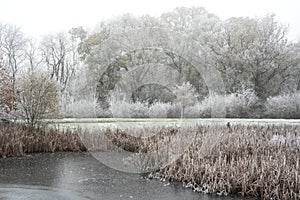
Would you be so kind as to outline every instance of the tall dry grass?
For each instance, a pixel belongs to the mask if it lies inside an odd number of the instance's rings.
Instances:
[[[167,179],[178,181],[182,181],[195,190],[207,193],[216,193],[221,195],[234,194],[238,194],[244,196],[251,196],[258,197],[262,199],[300,199],[300,158],[299,127],[293,126],[260,126],[256,125],[247,126],[238,125],[234,126],[208,126],[199,128],[196,139],[185,153],[174,163],[168,166],[160,171]],[[283,141],[273,140],[276,135],[281,135],[285,140]]]
[[[0,157],[13,156],[20,156],[26,153],[64,151],[83,151],[87,149],[91,151],[111,151],[117,147],[127,151],[133,152],[137,159],[130,159],[144,169],[153,169],[160,165],[159,174],[170,181],[182,181],[186,187],[190,187],[197,191],[207,193],[216,193],[221,195],[236,194],[257,197],[263,199],[300,199],[300,125],[226,125],[208,125],[182,128],[176,127],[162,127],[146,129],[106,129],[90,131],[59,131],[55,129],[47,129],[33,130],[23,126],[8,126],[0,129]],[[183,146],[185,150],[174,162],[167,157]],[[146,131],[150,135],[146,137],[142,136]],[[192,139],[187,134],[193,134],[192,141],[184,141]],[[171,163],[166,166],[161,163]],[[156,157],[146,156],[152,154]]]
[[[27,153],[45,152],[66,151],[85,151],[86,149],[81,141],[79,136],[78,131],[72,132],[69,130],[63,131],[53,128],[48,129],[44,128],[37,129],[17,124],[12,125],[8,125],[0,128],[0,158],[3,157],[21,156]]]
[[[263,199],[300,199],[300,127],[289,125],[220,125],[202,126],[186,129],[186,131],[196,131],[195,139],[182,155],[173,163],[159,170],[160,175],[172,181],[179,181],[183,182],[185,186],[191,187],[196,191],[207,193],[215,193],[221,195],[236,194],[244,196],[251,196]],[[159,148],[169,145],[170,137],[174,137],[178,134],[184,133],[173,127],[158,130],[156,135],[144,139],[140,136],[135,137],[126,133],[133,132],[129,130],[109,130],[106,134],[111,142],[125,150],[135,152],[141,155],[162,150]],[[154,166],[156,165],[145,160],[141,164]],[[182,137],[178,137],[178,144],[183,142]]]
[[[105,130],[103,134],[107,137],[107,141],[118,147],[130,152],[137,153],[145,153],[154,152],[166,146],[167,142],[178,133],[179,129],[172,127],[167,127],[167,128],[156,126],[158,127],[150,127],[142,129],[137,128],[131,129],[114,129],[116,130],[109,129]]]

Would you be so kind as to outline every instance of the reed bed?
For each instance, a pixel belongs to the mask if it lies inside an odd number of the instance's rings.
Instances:
[[[129,160],[142,169],[156,169],[160,177],[173,181],[183,182],[184,186],[199,192],[212,193],[223,195],[237,194],[243,196],[250,196],[265,199],[300,199],[300,125],[234,125],[228,124],[226,125],[205,125],[180,128],[175,126],[143,128],[112,129],[108,128],[90,131],[80,129],[60,131],[54,128],[44,129],[32,129],[22,126],[8,126],[0,129],[0,157],[15,156],[21,156],[27,153],[65,151],[113,151],[120,149],[132,152],[134,157]]]
[[[104,134],[108,140],[110,142],[114,145],[123,149],[130,152],[137,153],[145,153],[154,152],[160,149],[160,147],[166,147],[167,142],[170,141],[170,138],[176,136],[174,135],[180,136],[176,133],[178,133],[179,129],[172,127],[166,127],[155,126],[141,129],[137,128],[117,129],[114,130],[110,129],[105,130]]]
[[[291,126],[260,126],[256,125],[247,126],[238,125],[234,126],[208,126],[199,128],[196,139],[184,154],[175,162],[160,171],[162,175],[170,180],[184,182],[186,186],[191,187],[195,190],[207,193],[216,193],[222,195],[235,194],[258,197],[262,199],[300,199],[300,154],[299,127]]]
[[[183,182],[184,186],[192,188],[196,191],[207,193],[213,193],[221,195],[237,194],[243,196],[248,196],[257,197],[263,199],[300,199],[300,127],[291,125],[221,125],[190,127],[183,131],[173,127],[162,129],[152,136],[144,138],[140,136],[135,137],[125,133],[130,130],[110,130],[105,133],[111,142],[125,150],[137,153],[137,163],[145,168],[152,168],[158,160],[151,157],[144,156],[141,163],[141,155],[148,154],[154,152],[163,152],[162,157],[157,154],[160,159],[166,159],[166,152],[162,151],[162,147],[166,146],[170,147],[170,138],[177,140],[177,144],[184,143],[184,138],[192,139],[189,137],[178,137],[179,134],[196,132],[194,139],[190,145],[178,159],[170,164],[159,169],[159,175],[165,179]],[[171,160],[164,160],[165,164]],[[173,146],[169,149],[179,148]],[[150,158],[153,162],[148,162]]]
[[[60,131],[55,128],[51,128],[47,129],[45,128],[41,128],[37,129],[18,124],[14,124],[0,128],[0,158],[5,157],[22,156],[28,153],[46,152],[67,151],[85,151],[86,149],[80,139],[78,131],[69,131],[71,130]]]

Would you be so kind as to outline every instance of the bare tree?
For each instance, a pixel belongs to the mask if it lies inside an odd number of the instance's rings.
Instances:
[[[21,115],[29,125],[34,126],[38,123],[40,119],[42,119],[46,117],[50,117],[57,112],[58,100],[58,88],[55,82],[51,80],[45,75],[33,73],[30,73],[21,78],[20,84],[18,90],[18,107],[20,111]]]
[[[28,65],[30,73],[31,72],[33,72],[39,70],[39,67],[41,67],[43,61],[42,59],[41,52],[38,50],[36,42],[32,39],[28,41],[28,47],[26,48],[25,55],[25,59],[26,65]]]
[[[22,64],[25,58],[25,51],[27,43],[27,40],[24,35],[20,28],[12,25],[7,24],[7,25],[0,24],[0,50],[3,54],[5,65],[8,67],[13,79],[13,84],[15,87],[16,83],[16,77],[20,70],[23,65]]]
[[[72,44],[68,35],[64,33],[57,33],[59,34],[48,35],[44,37],[41,43],[40,49],[42,53],[43,61],[47,67],[51,80],[54,80],[59,83],[62,92],[65,90],[69,80],[74,73],[79,61],[76,55],[77,55],[76,48]]]

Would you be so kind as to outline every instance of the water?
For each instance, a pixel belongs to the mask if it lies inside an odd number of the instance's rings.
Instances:
[[[213,195],[208,195],[194,192],[190,189],[184,189],[180,183],[169,183],[156,180],[150,180],[144,175],[126,173],[114,170],[102,164],[89,153],[80,153],[63,152],[59,153],[49,153],[33,154],[25,157],[0,159],[0,200],[21,199],[39,199],[48,200],[57,199],[61,200],[70,199],[101,199],[110,200],[125,199],[148,200],[200,200],[237,200],[243,198],[231,197],[221,197]]]

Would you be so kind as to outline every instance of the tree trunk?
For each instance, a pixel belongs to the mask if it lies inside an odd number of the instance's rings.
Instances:
[[[185,118],[184,117],[184,106],[181,106],[181,119]]]
[[[297,91],[299,91],[300,89],[300,78],[298,81],[297,87]]]

